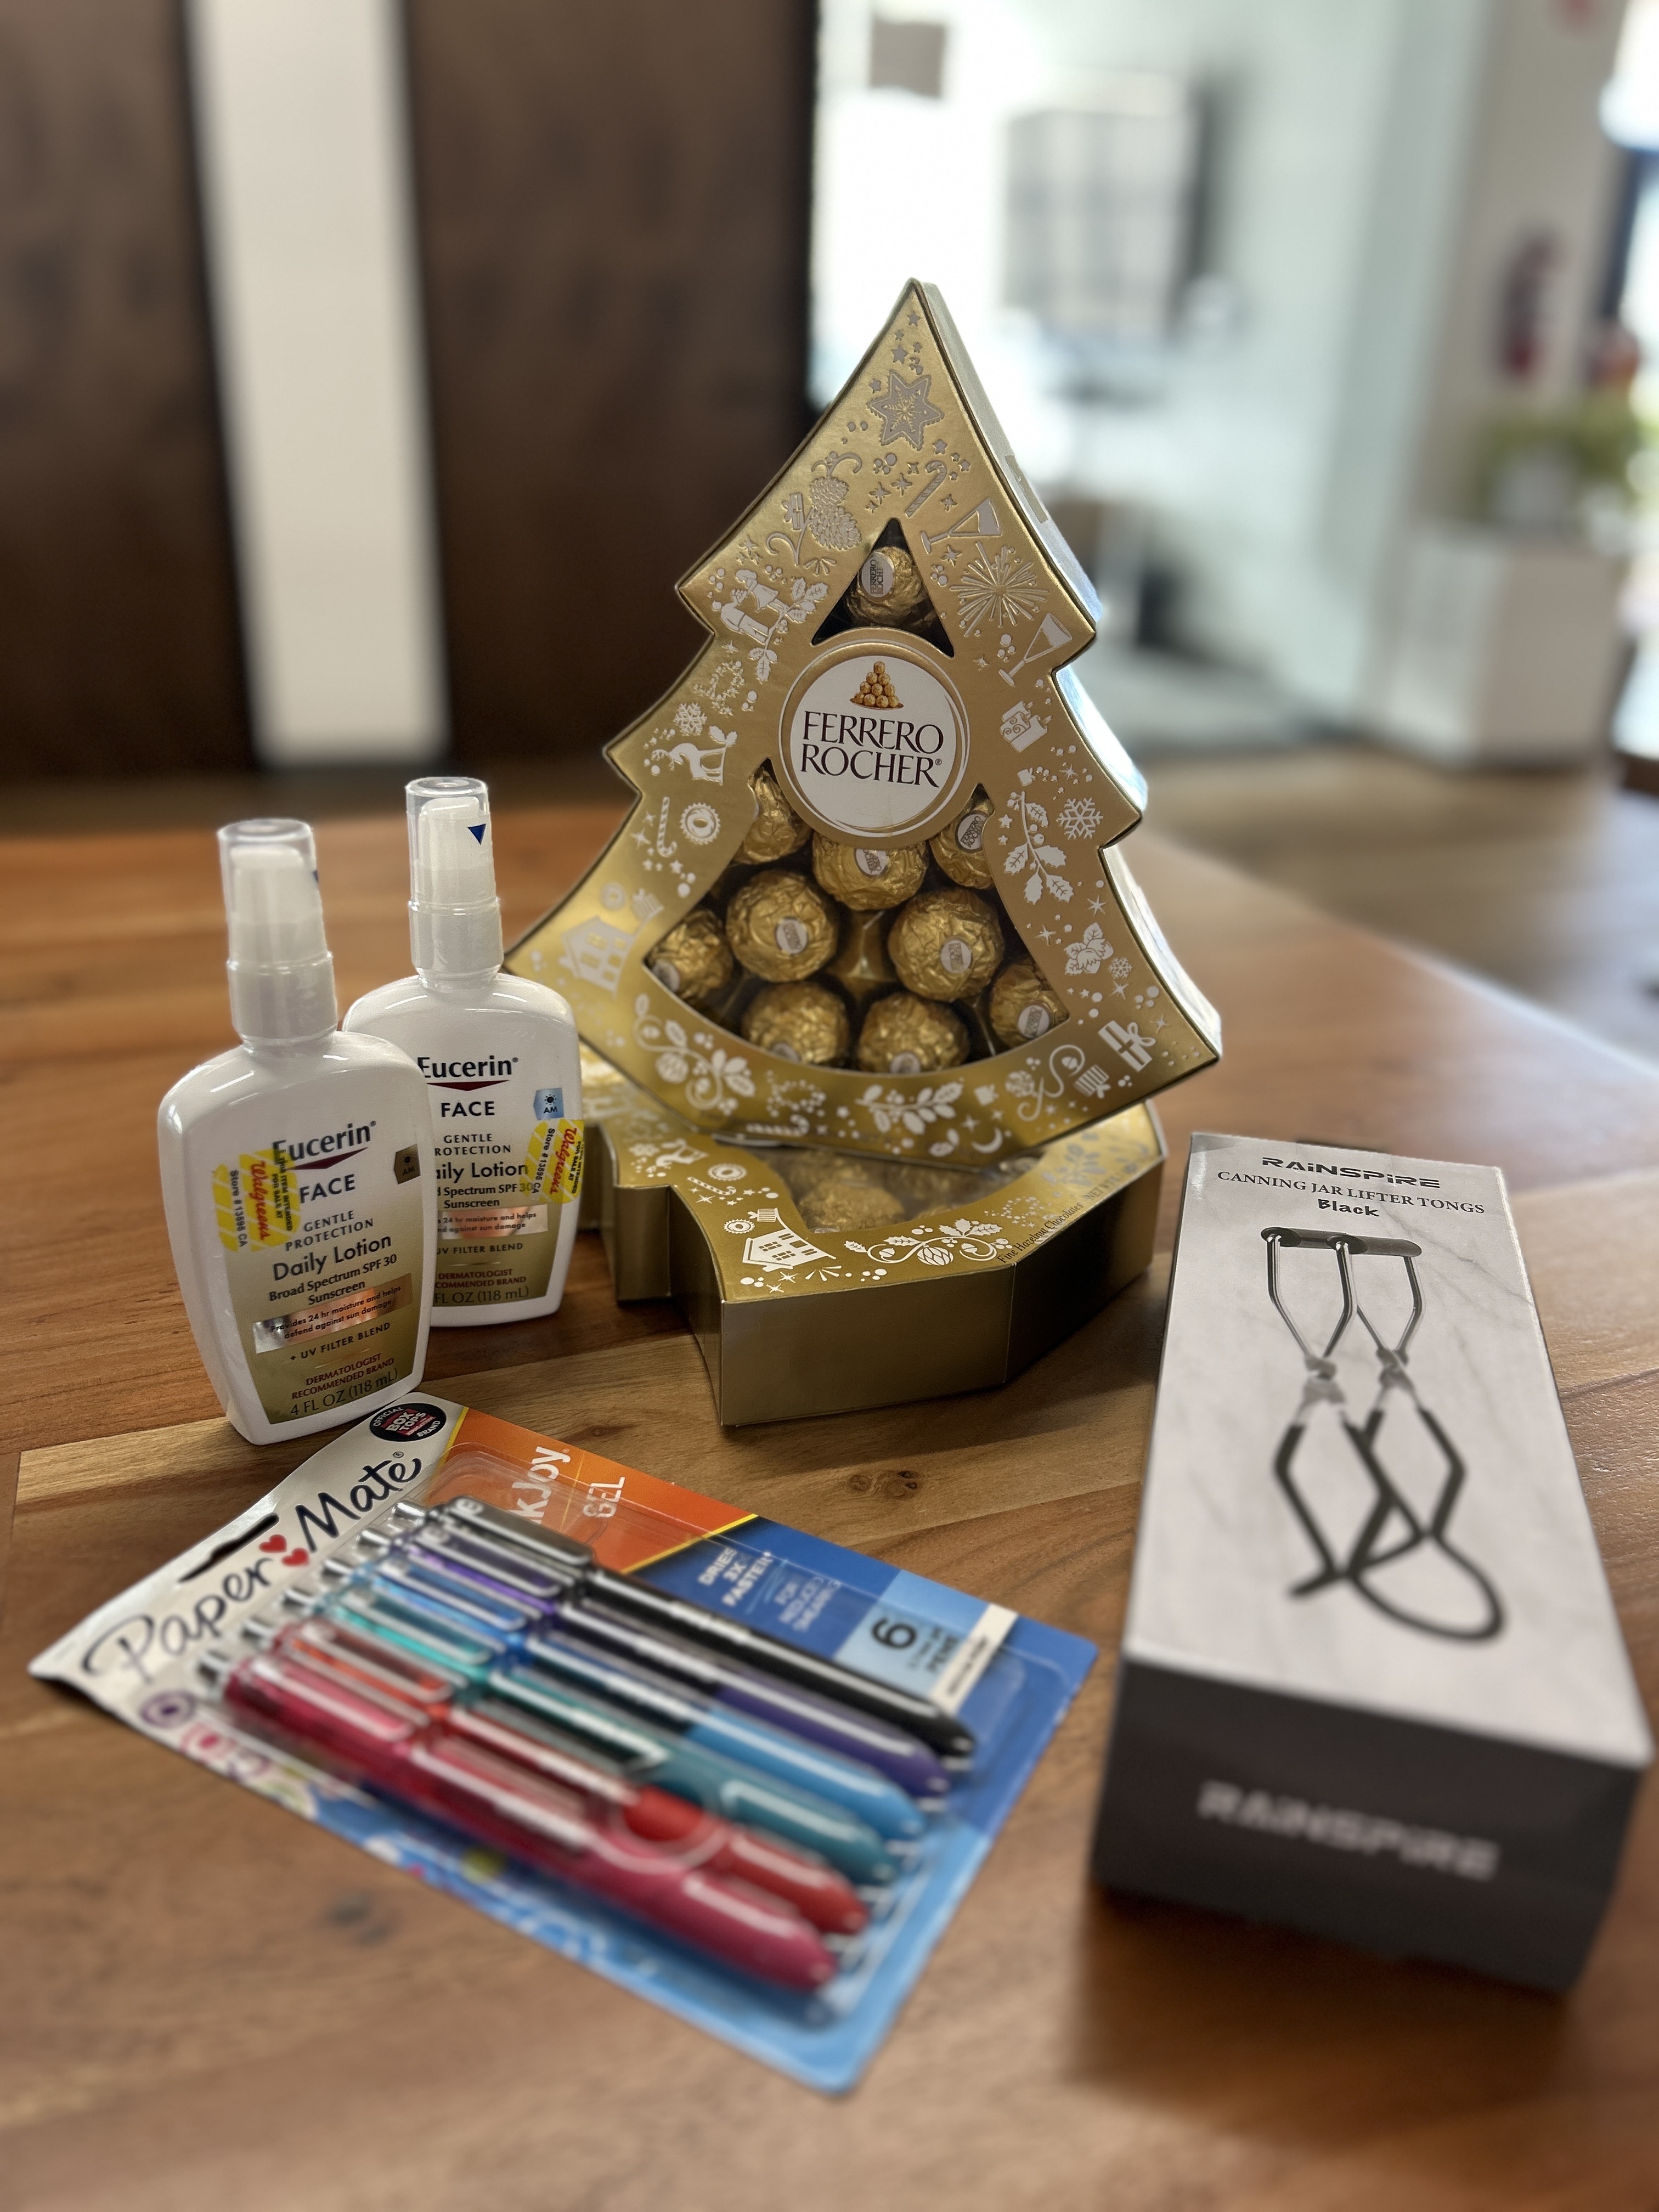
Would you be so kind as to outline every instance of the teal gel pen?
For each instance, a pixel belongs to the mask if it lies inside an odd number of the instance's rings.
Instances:
[[[498,1657],[529,1660],[586,1692],[628,1710],[662,1731],[842,1806],[891,1842],[912,1842],[924,1832],[925,1820],[910,1796],[868,1765],[738,1711],[635,1660],[617,1655],[538,1619],[535,1607],[516,1602],[505,1593],[486,1593],[447,1574],[441,1562],[411,1561],[392,1555],[352,1571],[352,1581],[461,1632],[495,1640]]]
[[[576,1690],[535,1668],[505,1663],[498,1638],[441,1619],[435,1607],[418,1607],[405,1596],[352,1582],[324,1601],[320,1610],[345,1626],[435,1663],[549,1718],[612,1761],[621,1761],[635,1781],[647,1781],[732,1820],[758,1827],[820,1856],[860,1886],[890,1882],[898,1870],[885,1842],[868,1824],[841,1807],[647,1724],[622,1709]]]

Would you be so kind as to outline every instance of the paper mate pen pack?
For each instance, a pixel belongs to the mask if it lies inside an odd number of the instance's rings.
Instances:
[[[33,1673],[77,1688],[131,1725],[820,2090],[848,2089],[877,2050],[1094,1658],[1078,1638],[569,1445],[422,1392],[336,1437],[229,1526],[103,1607],[34,1661]]]

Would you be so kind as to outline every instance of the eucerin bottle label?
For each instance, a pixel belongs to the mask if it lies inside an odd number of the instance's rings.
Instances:
[[[422,1262],[422,1148],[406,1125],[384,1133],[377,1115],[331,1128],[298,1127],[272,1132],[267,1143],[216,1166],[212,1197],[237,1327],[261,1406],[273,1424],[348,1407],[411,1373],[418,1331]]]
[[[471,1055],[416,1053],[431,1100],[439,1220],[434,1307],[512,1305],[546,1295],[557,1249],[562,1210],[580,1195],[583,1139],[581,1121],[566,1115],[563,1087],[540,1082],[532,1054]]]

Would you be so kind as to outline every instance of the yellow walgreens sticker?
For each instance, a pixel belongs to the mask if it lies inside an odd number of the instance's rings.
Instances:
[[[527,1198],[546,1199],[562,1205],[578,1197],[580,1188],[584,1145],[582,1123],[563,1118],[539,1122],[532,1133],[521,1182],[521,1194]]]
[[[214,1201],[222,1243],[231,1251],[283,1245],[301,1228],[297,1188],[289,1163],[274,1149],[242,1157],[238,1164],[217,1166],[213,1176]]]

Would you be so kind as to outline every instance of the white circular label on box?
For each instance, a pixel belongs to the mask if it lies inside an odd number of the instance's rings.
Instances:
[[[855,864],[862,873],[872,879],[879,879],[886,874],[890,865],[890,857],[886,852],[876,848],[859,848],[854,850]]]
[[[958,938],[951,938],[942,945],[939,956],[940,966],[948,975],[957,976],[967,973],[973,964],[974,949],[965,941]]]
[[[1040,1004],[1031,1004],[1023,1009],[1018,1018],[1016,1026],[1020,1035],[1029,1040],[1045,1035],[1050,1025],[1051,1017],[1047,1008]]]
[[[968,763],[968,728],[965,713],[940,661],[938,672],[908,642],[853,646],[838,643],[799,678],[783,709],[779,757],[789,797],[811,822],[858,845],[878,839],[904,840],[945,815]]]
[[[809,940],[809,932],[806,924],[796,916],[787,916],[778,921],[775,928],[775,939],[780,951],[787,957],[794,957],[805,951]]]
[[[986,817],[977,812],[970,812],[963,816],[955,827],[955,840],[959,849],[965,852],[976,853],[981,849],[986,825]]]

